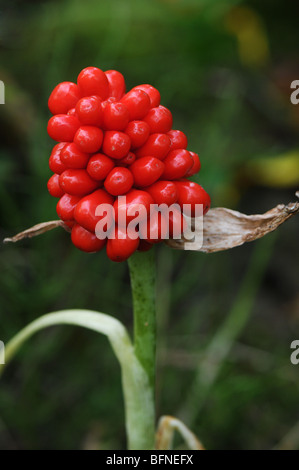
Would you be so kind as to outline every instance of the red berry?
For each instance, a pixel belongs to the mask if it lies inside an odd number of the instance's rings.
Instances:
[[[76,84],[71,82],[62,82],[57,85],[52,92],[49,98],[48,103],[49,108],[52,114],[65,114],[72,108],[74,108],[77,102],[80,98],[80,93],[78,88]]]
[[[62,143],[56,144],[53,149],[51,155],[49,159],[49,167],[51,171],[57,174],[60,174],[67,169],[67,167],[61,160],[61,151],[67,144],[63,142]]]
[[[111,157],[116,159],[120,159],[126,156],[130,149],[131,144],[130,139],[127,134],[117,131],[107,131],[104,136],[103,145],[103,152],[107,155]]]
[[[77,81],[80,92],[82,97],[97,95],[104,101],[108,96],[109,90],[109,83],[105,73],[101,70],[95,67],[87,67],[81,71],[78,77]]]
[[[171,143],[171,150],[182,149],[186,149],[188,144],[188,141],[186,135],[182,132],[178,130],[171,130],[166,134],[169,136]]]
[[[77,116],[76,112],[76,108],[71,108],[67,113],[67,115],[73,116]]]
[[[164,170],[164,163],[160,160],[154,157],[148,156],[136,160],[130,167],[132,173],[134,178],[134,184],[138,187],[143,187],[148,186],[152,184],[159,179],[162,174]]]
[[[107,130],[124,130],[129,122],[129,112],[127,108],[123,103],[119,103],[107,102],[104,108],[103,113],[103,127]]]
[[[156,182],[150,186],[146,188],[147,192],[153,197],[155,203],[159,205],[162,204],[167,204],[168,206],[175,203],[178,197],[177,190],[175,183],[171,181],[163,181],[161,180]]]
[[[197,183],[186,180],[187,181],[182,181],[176,182],[178,193],[178,203],[183,209],[183,204],[191,204],[191,216],[195,216],[195,208],[197,204],[203,204],[203,214],[207,213],[210,207],[211,201],[210,197],[206,191]]]
[[[110,97],[106,100],[102,101],[101,105],[102,107],[103,113],[105,109],[110,103],[115,103],[117,102],[116,98]]]
[[[145,191],[131,189],[126,195],[119,198],[114,202],[115,219],[118,224],[123,226],[132,221],[139,213],[141,219],[143,215],[146,219],[149,215],[150,211],[150,207],[154,202],[153,197]]]
[[[113,261],[120,262],[124,261],[130,257],[137,249],[139,244],[139,238],[133,239],[130,237],[125,228],[121,228],[117,226],[115,232],[115,238],[108,238],[106,252],[107,250],[107,256]]]
[[[74,226],[75,225],[75,221],[73,220],[71,221],[64,221],[64,224],[70,229],[72,229]],[[67,230],[70,231],[72,230]]]
[[[57,213],[59,218],[63,220],[64,221],[72,221],[74,218],[74,211],[76,206],[80,200],[80,198],[79,197],[68,194],[64,194],[58,202],[56,208]]]
[[[136,159],[136,155],[134,153],[130,152],[126,155],[126,156],[119,160],[118,161],[118,165],[122,165],[124,166],[131,165]]]
[[[133,88],[133,90],[140,89],[146,93],[147,93],[150,99],[151,107],[156,107],[160,105],[161,98],[160,93],[157,89],[152,86],[148,84],[141,84],[143,85],[139,85]]]
[[[73,141],[73,139],[77,131],[80,126],[80,123],[77,117],[64,114],[59,114],[54,116],[49,120],[47,130],[50,137],[54,140],[61,142],[69,142]]]
[[[109,83],[109,97],[114,97],[118,101],[120,100],[125,93],[126,86],[125,84],[125,80],[122,74],[119,72],[115,70],[109,70],[105,72],[105,74]]]
[[[128,192],[132,188],[134,181],[132,173],[127,168],[121,167],[114,167],[111,171],[106,178],[104,185],[106,189],[111,195],[115,196],[122,195]]]
[[[114,198],[105,191],[104,189],[99,189],[81,199],[79,203],[78,203],[74,212],[74,217],[77,223],[78,223],[83,227],[91,232],[95,232],[96,225],[99,221],[105,217],[105,215],[99,216],[96,215],[96,210],[98,206],[103,205],[107,205],[112,206],[113,203]],[[109,230],[113,222],[112,212],[112,208],[111,206],[111,210],[107,216],[107,224],[106,228]]]
[[[110,158],[103,154],[99,153],[98,154],[94,154],[90,159],[87,166],[87,171],[90,176],[94,179],[98,181],[101,181],[105,179],[109,172],[113,169],[114,165],[114,161]]]
[[[142,119],[146,116],[149,111],[151,107],[150,99],[148,95],[143,91],[139,89],[134,89],[129,92],[122,97],[121,102],[127,106],[130,116],[130,120],[138,120]]]
[[[197,154],[193,152],[189,151],[191,157],[193,161],[193,165],[186,175],[187,177],[192,176],[200,171],[201,165],[201,163],[198,154]]]
[[[81,126],[77,131],[74,137],[74,143],[80,148],[82,152],[90,153],[94,153],[100,150],[103,140],[103,131],[95,126]]]
[[[64,193],[60,187],[59,182],[59,174],[55,174],[53,175],[52,175],[47,184],[47,187],[49,192],[53,197],[57,197],[58,198],[62,197]]]
[[[96,96],[91,96],[89,97],[85,97],[79,100],[76,106],[76,113],[80,121],[83,125],[100,126],[102,123],[103,118],[102,101],[100,97]]]
[[[80,169],[69,169],[65,171],[60,175],[59,183],[62,189],[67,193],[76,196],[84,196],[92,192],[99,187],[100,183],[92,179],[89,175],[86,170]]]
[[[137,149],[136,154],[137,158],[147,156],[153,156],[161,160],[163,160],[166,156],[170,150],[170,141],[169,137],[165,134],[159,134],[151,134],[145,144],[141,147]]]
[[[97,238],[95,234],[90,232],[78,224],[75,224],[72,229],[71,236],[72,241],[75,246],[79,249],[85,252],[89,252],[91,253],[100,251],[106,244],[106,240],[101,240]]]
[[[60,156],[61,162],[67,166],[68,168],[77,169],[81,169],[86,168],[87,164],[89,160],[89,154],[83,153],[77,145],[73,143],[72,143],[65,145],[65,146],[62,150]]]
[[[174,150],[170,152],[164,160],[165,168],[162,176],[166,179],[173,180],[178,179],[184,177],[193,165],[193,161],[188,151],[184,149],[177,149],[179,150]]]
[[[141,147],[147,140],[150,134],[150,129],[148,124],[143,121],[131,121],[128,125],[125,131],[125,133],[129,136],[131,141],[131,145],[133,149],[136,148]]]
[[[172,127],[173,120],[171,112],[165,107],[160,105],[160,106],[150,109],[150,110],[144,119],[144,121],[148,123],[149,127],[150,127],[151,133],[166,133],[170,131]]]

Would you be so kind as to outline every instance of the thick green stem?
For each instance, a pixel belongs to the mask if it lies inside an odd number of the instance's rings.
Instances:
[[[146,449],[153,449],[155,438],[155,409],[154,405],[155,385],[155,367],[156,345],[156,320],[155,297],[155,262],[154,251],[153,248],[150,252],[136,253],[128,260],[130,272],[133,301],[134,317],[134,349],[136,357],[145,371],[149,381],[149,391],[150,403],[144,403],[143,413],[139,413],[139,433],[146,436],[147,445]],[[131,448],[134,448],[134,443],[131,442],[130,436],[128,436]]]

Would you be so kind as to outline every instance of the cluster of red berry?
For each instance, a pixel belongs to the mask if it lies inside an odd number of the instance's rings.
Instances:
[[[187,139],[184,133],[178,130],[172,130],[172,114],[167,108],[160,105],[160,92],[150,85],[140,85],[125,94],[125,81],[122,74],[113,70],[104,72],[96,67],[87,67],[80,72],[76,84],[71,82],[62,82],[56,86],[50,96],[48,104],[52,115],[48,124],[48,135],[59,143],[54,146],[49,161],[49,165],[54,174],[48,182],[48,189],[51,195],[58,198],[57,210],[58,216],[70,226],[72,242],[81,250],[90,252],[100,251],[106,244],[107,256],[114,261],[124,261],[136,250],[147,250],[156,242],[161,241],[164,237],[163,217],[158,216],[158,239],[151,239],[147,224],[142,238],[130,237],[125,227],[119,223],[120,216],[119,211],[127,213],[129,207],[141,203],[148,214],[152,204],[190,204],[192,209],[197,204],[203,204],[205,214],[210,206],[210,197],[201,186],[186,179],[200,170],[200,161],[198,155],[187,150]],[[96,215],[96,208],[102,204],[114,205],[115,232],[113,238],[109,237],[109,222],[106,227],[108,235],[106,239],[99,239],[95,233],[96,225],[101,217]],[[182,227],[181,212],[178,217],[171,216],[169,231],[171,237],[177,219]],[[117,198],[122,195],[126,196],[126,207],[119,207]],[[127,223],[132,219],[128,216]]]

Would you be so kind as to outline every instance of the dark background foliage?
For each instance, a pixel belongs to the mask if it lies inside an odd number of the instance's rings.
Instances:
[[[151,83],[161,91],[162,102],[173,111],[175,127],[187,132],[189,147],[201,155],[202,169],[197,179],[211,193],[213,206],[224,206],[250,213],[263,212],[279,203],[292,201],[299,182],[299,107],[290,104],[290,83],[299,77],[298,52],[298,6],[292,1],[185,0],[35,1],[3,1],[0,6],[0,78],[6,84],[6,104],[0,107],[0,197],[1,239],[39,222],[55,219],[55,202],[47,192],[48,159],[52,144],[45,130],[48,118],[47,97],[59,81],[74,80],[83,66],[94,65],[106,70],[114,67],[125,75],[128,89],[140,83]],[[298,338],[299,307],[298,284],[298,235],[299,221],[297,217],[263,240],[230,251],[211,255],[177,252],[162,246],[158,249],[158,413],[178,416],[199,436],[208,448],[241,449],[284,447],[299,448],[298,415],[299,368],[290,363],[290,342]],[[65,449],[92,448],[109,449],[126,447],[119,368],[105,338],[75,327],[55,327],[37,335],[24,347],[7,369],[0,383],[0,448],[5,449]],[[58,230],[16,245],[2,245],[0,255],[0,339],[7,341],[20,329],[42,314],[64,308],[90,308],[115,315],[130,329],[133,323],[127,265],[109,262],[104,252],[94,255],[82,254],[71,245],[68,234]]]

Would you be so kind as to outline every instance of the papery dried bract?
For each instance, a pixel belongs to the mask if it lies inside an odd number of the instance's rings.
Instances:
[[[176,249],[198,251],[209,253],[230,249],[243,244],[246,242],[253,241],[273,231],[280,225],[299,212],[299,202],[295,202],[287,205],[279,205],[263,214],[251,215],[246,215],[239,212],[225,208],[216,208],[212,209],[203,217],[203,243],[197,243],[196,238],[193,243],[188,242],[182,238],[181,240],[167,240],[166,244]],[[299,198],[299,191],[295,194]]]

